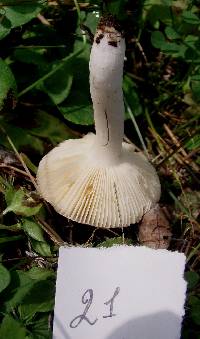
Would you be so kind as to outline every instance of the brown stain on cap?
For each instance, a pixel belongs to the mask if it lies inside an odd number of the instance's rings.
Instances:
[[[97,27],[95,42],[98,44],[100,43],[104,36],[104,34],[108,34],[109,39],[108,44],[109,45],[116,48],[118,47],[118,41],[119,43],[121,37],[124,38],[124,32],[119,22],[116,18],[116,17],[110,14],[109,15],[103,16],[100,18],[99,23]]]

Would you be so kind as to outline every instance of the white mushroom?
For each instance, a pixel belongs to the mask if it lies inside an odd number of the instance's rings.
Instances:
[[[64,141],[46,155],[40,162],[37,177],[40,193],[48,202],[52,204],[56,211],[68,218],[81,223],[106,228],[123,227],[139,221],[147,211],[153,207],[160,198],[160,185],[158,177],[153,167],[142,154],[134,152],[133,146],[122,142],[124,131],[124,110],[122,86],[123,68],[125,49],[125,41],[120,29],[112,17],[102,18],[101,19],[95,35],[90,57],[90,90],[93,103],[96,135],[90,133],[81,139],[70,140]]]

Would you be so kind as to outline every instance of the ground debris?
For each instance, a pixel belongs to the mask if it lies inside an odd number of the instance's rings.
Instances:
[[[164,207],[160,207],[158,203],[157,205],[144,215],[139,225],[139,240],[141,244],[155,249],[167,249],[169,246],[171,238],[171,231],[168,216],[167,209]]]
[[[0,164],[3,164],[7,166],[11,166],[22,167],[21,163],[20,162],[14,153],[14,152],[7,150],[2,147],[0,147]]]

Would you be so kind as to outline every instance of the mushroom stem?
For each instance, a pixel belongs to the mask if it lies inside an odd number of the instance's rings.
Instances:
[[[116,162],[120,157],[122,149],[122,142],[124,131],[124,108],[122,86],[123,72],[123,68],[125,52],[125,42],[120,31],[116,29],[114,21],[102,19],[95,35],[90,58],[90,90],[93,103],[96,134],[96,143],[95,152],[98,152],[98,156],[109,159],[112,162]]]
[[[125,50],[125,42],[119,26],[111,16],[101,18],[95,35],[90,58],[90,87],[93,104],[96,129],[96,135],[91,133],[80,139],[66,140],[48,153],[41,161],[39,165],[37,177],[39,188],[43,197],[52,204],[58,212],[68,218],[84,224],[107,228],[124,227],[141,220],[144,214],[154,207],[160,196],[160,183],[154,168],[139,152],[134,152],[133,146],[122,142],[123,134],[123,117],[124,109],[122,89],[122,81]]]

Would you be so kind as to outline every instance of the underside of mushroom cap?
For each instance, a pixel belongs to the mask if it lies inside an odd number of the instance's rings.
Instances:
[[[142,218],[145,213],[151,209],[160,198],[160,185],[158,177],[154,169],[141,153],[133,152],[133,146],[125,143],[122,144],[122,154],[118,163],[114,164],[105,164],[100,165],[98,161],[98,154],[92,159],[91,154],[96,139],[94,134],[88,134],[84,138],[65,141],[48,153],[40,162],[37,177],[40,194],[54,207],[57,212],[66,217],[77,222],[103,228],[107,228],[124,227],[137,222]]]

